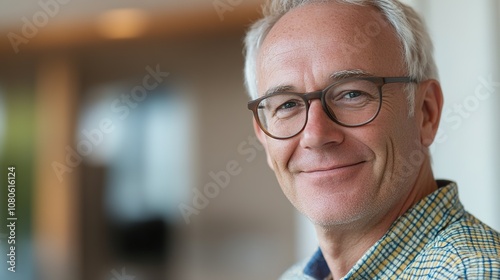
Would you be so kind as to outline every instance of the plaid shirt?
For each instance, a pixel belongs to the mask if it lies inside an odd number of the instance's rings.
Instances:
[[[342,279],[472,279],[500,279],[500,234],[489,227],[464,210],[459,200],[457,187],[455,183],[446,181],[438,181],[439,189],[422,200],[395,221],[387,233],[368,250]],[[307,263],[293,267],[282,276],[282,280],[304,279],[329,279],[330,271],[320,249]]]

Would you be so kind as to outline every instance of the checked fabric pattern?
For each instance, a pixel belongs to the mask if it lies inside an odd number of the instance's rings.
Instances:
[[[439,189],[422,200],[395,221],[387,233],[364,254],[343,279],[481,279],[500,279],[500,234],[492,229],[464,210],[459,200],[457,184],[447,181],[438,181]],[[308,263],[294,266],[282,276],[281,280],[308,279],[328,279],[330,272],[320,250],[318,250]]]

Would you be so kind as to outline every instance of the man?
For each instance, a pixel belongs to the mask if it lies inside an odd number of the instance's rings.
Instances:
[[[336,0],[324,1],[276,0],[268,4],[263,17],[250,28],[246,38],[246,86],[253,100],[247,106],[254,112],[254,128],[266,151],[268,164],[275,173],[283,192],[294,206],[314,223],[319,241],[319,250],[307,263],[296,265],[283,275],[285,279],[500,279],[500,235],[465,211],[459,201],[456,183],[434,179],[428,151],[438,129],[443,103],[443,98],[432,53],[432,44],[419,16],[410,8],[395,0]]]

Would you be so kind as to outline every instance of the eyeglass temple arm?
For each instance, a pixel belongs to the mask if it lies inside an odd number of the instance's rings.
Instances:
[[[417,83],[419,82],[415,79],[410,77],[386,77],[388,78],[383,78],[384,83]]]

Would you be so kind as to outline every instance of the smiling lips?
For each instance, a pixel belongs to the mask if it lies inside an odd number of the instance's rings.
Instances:
[[[334,165],[330,167],[324,167],[326,168],[320,167],[322,168],[316,168],[308,170],[304,170],[299,173],[312,174],[318,174],[335,171],[340,171],[351,167],[355,167],[361,164],[365,163],[365,161],[361,161],[359,162],[358,162],[350,164],[340,164]]]

